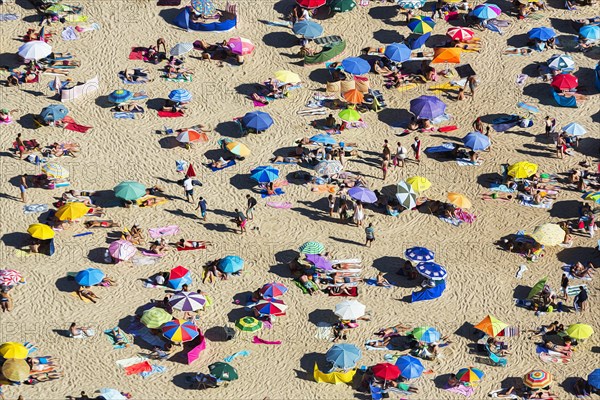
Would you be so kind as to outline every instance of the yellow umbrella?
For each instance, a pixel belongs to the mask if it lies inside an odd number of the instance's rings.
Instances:
[[[301,79],[298,74],[292,72],[287,70],[279,70],[281,71],[276,71],[274,74],[274,78],[283,83],[297,83],[301,82]]]
[[[27,379],[30,374],[31,370],[29,364],[23,359],[9,359],[3,364],[2,369],[2,375],[7,379],[14,382],[19,382]]]
[[[3,358],[8,359],[23,359],[27,358],[29,352],[27,348],[21,343],[17,342],[6,342],[0,346],[0,354]]]
[[[531,235],[537,242],[543,245],[552,246],[560,244],[564,241],[565,236],[565,232],[559,225],[550,223],[546,223],[536,227]]]
[[[231,153],[240,157],[248,157],[251,153],[249,149],[245,144],[238,142],[233,141],[226,144],[226,147]]]
[[[490,315],[488,315],[479,323],[474,328],[481,330],[489,336],[496,336],[509,325]]]
[[[459,193],[454,192],[450,192],[447,197],[449,201],[457,207],[467,209],[471,207],[472,205],[471,201],[464,195]]]
[[[66,168],[55,162],[49,162],[43,165],[41,169],[43,173],[44,173],[50,177],[58,179],[69,178],[69,172]]]
[[[90,208],[83,203],[79,202],[70,202],[60,207],[57,211],[55,215],[60,220],[74,220],[82,217],[88,213],[89,209]]]
[[[525,161],[521,161],[509,166],[507,171],[508,175],[512,177],[517,179],[521,179],[529,177],[533,175],[537,172],[538,168],[536,164]]]
[[[49,225],[38,223],[30,225],[27,231],[32,237],[37,239],[44,240],[52,239],[55,235],[55,233]]]
[[[426,190],[431,187],[431,183],[427,178],[418,176],[417,176],[406,179],[407,183],[412,186],[412,187],[416,192],[420,193]]]
[[[566,332],[570,337],[578,340],[582,339],[586,339],[590,337],[594,332],[593,328],[586,324],[573,324],[567,328]]]

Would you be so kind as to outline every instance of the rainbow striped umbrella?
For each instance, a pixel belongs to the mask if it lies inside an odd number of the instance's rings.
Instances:
[[[268,315],[281,315],[285,314],[285,310],[287,309],[287,305],[281,300],[271,298],[267,299],[261,300],[253,307],[259,314]]]
[[[543,370],[532,370],[525,375],[523,379],[525,386],[526,386],[532,389],[540,389],[544,388],[548,386],[552,383],[553,379],[552,375],[548,372]]]
[[[260,289],[260,293],[266,298],[276,298],[284,294],[288,291],[287,287],[282,284],[277,282],[267,283]]]
[[[456,374],[457,379],[465,384],[465,386],[470,386],[478,382],[482,379],[484,375],[483,371],[472,367],[464,368],[459,370]]]
[[[187,320],[180,319],[176,319],[165,323],[162,327],[163,336],[168,339],[174,342],[178,342],[178,343],[191,341],[199,335],[198,327],[192,322]]]

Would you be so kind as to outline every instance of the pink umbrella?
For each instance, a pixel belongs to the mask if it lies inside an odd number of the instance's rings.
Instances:
[[[15,285],[21,281],[22,280],[22,276],[18,271],[10,269],[3,269],[1,270],[0,271],[0,285],[5,286],[10,286]]]
[[[129,241],[123,240],[117,240],[109,245],[109,253],[116,262],[128,260],[134,256],[137,251],[136,247],[132,245]]]
[[[255,46],[251,43],[249,39],[244,38],[240,37],[235,37],[230,39],[227,43],[233,53],[241,55],[245,55],[250,54],[254,51]]]

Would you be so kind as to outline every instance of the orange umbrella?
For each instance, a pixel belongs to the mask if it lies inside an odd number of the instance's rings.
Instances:
[[[347,91],[343,96],[345,100],[349,103],[355,104],[359,104],[363,102],[364,100],[364,96],[359,90],[355,89],[350,89],[352,90]]]
[[[460,63],[460,58],[461,48],[436,48],[434,54],[434,59],[430,62],[435,63]]]
[[[176,139],[182,143],[203,142],[208,142],[208,137],[205,132],[193,129],[187,129],[187,130],[180,132]]]

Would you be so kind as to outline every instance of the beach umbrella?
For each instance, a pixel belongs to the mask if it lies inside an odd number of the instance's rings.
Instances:
[[[400,369],[396,365],[388,363],[380,363],[372,367],[372,371],[375,377],[385,380],[396,380],[400,375]]]
[[[325,355],[326,361],[330,362],[333,366],[333,368],[337,368],[347,370],[355,367],[362,355],[361,350],[352,344],[342,343],[344,344],[337,344],[333,346],[329,349]]]
[[[196,292],[185,292],[181,291],[176,293],[169,299],[169,303],[172,307],[174,309],[180,310],[186,312],[194,312],[203,309],[207,302],[206,296]]]
[[[192,99],[192,94],[186,89],[175,89],[170,92],[168,96],[169,99],[175,102],[184,103],[190,102]]]
[[[435,256],[434,252],[424,247],[413,247],[406,250],[404,254],[410,261],[421,262],[433,261]]]
[[[359,104],[363,102],[364,100],[364,96],[359,90],[355,89],[352,89],[346,92],[345,92],[343,96],[345,100],[349,103],[354,104]]]
[[[82,217],[86,215],[90,208],[83,203],[79,202],[71,202],[63,205],[56,211],[55,215],[58,219],[62,221],[67,220],[72,221]]]
[[[134,181],[123,181],[114,187],[115,196],[124,200],[131,201],[136,200],[146,194],[146,190],[145,186],[138,182]]]
[[[497,5],[485,3],[486,4],[481,4],[475,7],[472,12],[472,15],[480,19],[484,19],[485,20],[498,17],[501,13],[501,9]]]
[[[179,43],[174,46],[174,47],[170,49],[170,55],[173,56],[178,57],[187,53],[191,51],[194,47],[195,46],[191,43]]]
[[[232,381],[238,379],[238,374],[234,367],[227,363],[223,362],[217,362],[208,366],[211,375],[215,376],[217,379],[225,381]]]
[[[474,327],[479,330],[483,332],[489,336],[494,337],[504,330],[508,325],[494,317],[490,315],[488,315],[480,322],[476,325]]]
[[[463,41],[467,41],[472,39],[476,36],[473,30],[468,28],[460,27],[452,27],[447,30],[446,35],[453,40]]]
[[[418,176],[414,176],[407,179],[406,178],[406,183],[407,183],[418,193],[424,192],[426,190],[431,187],[431,183],[427,178]]]
[[[162,327],[162,332],[164,337],[174,342],[180,343],[187,342],[191,341],[199,335],[198,327],[191,321],[180,319],[175,319],[165,323]]]
[[[202,16],[214,16],[216,13],[216,9],[212,0],[191,0],[191,5],[194,11],[198,14]]]
[[[52,53],[52,48],[49,44],[44,41],[38,40],[30,41],[20,46],[18,50],[18,55],[26,60],[39,60],[44,58],[48,56]]]
[[[546,41],[556,36],[556,32],[552,29],[547,27],[538,27],[531,29],[528,33],[528,37],[531,39],[536,39],[542,41]]]
[[[424,0],[397,0],[397,3],[400,8],[405,9],[418,9],[424,6],[424,5],[426,1]]]
[[[366,306],[356,300],[346,300],[342,302],[337,304],[335,308],[335,314],[343,320],[355,320],[365,315]]]
[[[328,259],[325,257],[321,256],[317,254],[310,254],[306,255],[306,260],[313,264],[315,268],[325,270],[332,270],[332,262]]]
[[[328,176],[336,174],[340,172],[344,169],[343,165],[337,160],[325,160],[318,163],[314,168],[315,172],[320,175],[326,175]]]
[[[572,338],[577,340],[586,339],[590,337],[594,332],[593,328],[590,325],[578,323],[579,324],[572,324],[567,328],[566,333]]]
[[[537,370],[533,370],[529,372],[524,376],[523,381],[526,386],[532,389],[542,389],[548,386],[552,383],[553,378],[551,374],[544,370],[539,369]]]
[[[325,249],[324,245],[318,242],[314,241],[308,241],[310,242],[306,242],[299,247],[298,251],[302,254],[313,255],[317,255],[322,253],[326,250]]]
[[[566,73],[561,73],[563,74],[556,75],[553,79],[551,83],[552,86],[560,90],[569,90],[576,89],[578,85],[578,78],[573,75]]]
[[[111,243],[108,248],[109,253],[114,260],[118,261],[126,261],[133,257],[137,251],[136,247],[130,242],[126,240],[118,240]]]
[[[262,327],[262,322],[259,320],[253,317],[248,316],[242,318],[237,321],[236,320],[235,326],[244,332],[254,332],[260,330]]]
[[[187,129],[177,134],[176,140],[181,143],[208,142],[208,137],[206,133],[202,131],[198,131],[193,129]]]
[[[579,33],[580,36],[586,39],[592,40],[596,40],[600,39],[600,26],[596,25],[587,25],[580,28]]]
[[[456,378],[461,382],[463,382],[467,386],[471,385],[479,381],[483,378],[484,374],[481,370],[471,367],[463,368],[459,370],[456,374]]]
[[[297,4],[304,8],[311,9],[317,8],[322,6],[326,4],[326,0],[296,0]]]
[[[275,181],[279,178],[279,170],[275,168],[268,166],[261,166],[251,171],[250,178],[260,183],[267,183]]]
[[[587,131],[584,127],[575,122],[572,122],[562,128],[562,131],[572,136],[580,136],[584,135]]]
[[[329,145],[335,145],[338,143],[337,142],[334,138],[327,134],[319,134],[312,136],[309,140],[314,143]]]
[[[439,264],[431,261],[426,262],[417,263],[416,268],[418,273],[427,278],[434,280],[442,280],[446,278],[447,272],[445,268]]]
[[[355,75],[361,75],[365,74],[369,72],[371,68],[369,63],[365,60],[361,58],[357,57],[349,57],[342,61],[341,65],[345,72]]]
[[[286,83],[297,83],[301,82],[301,79],[298,74],[292,72],[287,70],[279,70],[281,71],[276,71],[274,74],[274,78],[279,81],[285,84]]]
[[[252,53],[255,49],[255,45],[248,39],[240,37],[233,37],[228,40],[227,44],[231,50],[232,53],[240,55],[248,55]]]
[[[95,268],[89,268],[78,272],[75,277],[75,281],[82,286],[93,286],[99,284],[106,276],[104,272],[99,269]]]
[[[588,192],[583,195],[582,198],[586,200],[590,200],[600,204],[600,192]]]
[[[364,187],[357,186],[352,188],[348,190],[348,195],[354,199],[360,201],[364,203],[375,203],[377,200],[377,195],[372,191]]]
[[[140,320],[145,326],[151,329],[155,329],[159,328],[164,324],[169,321],[173,319],[172,315],[163,309],[156,307],[152,307],[152,308],[144,311],[142,316]]]
[[[353,0],[333,0],[329,2],[329,5],[331,12],[337,12],[339,13],[346,12],[350,11],[356,7],[356,2]]]
[[[260,111],[254,111],[248,113],[243,116],[241,121],[244,127],[253,129],[257,131],[263,131],[267,129],[272,126],[274,122],[271,116],[267,113]]]
[[[522,161],[511,165],[508,167],[507,174],[512,177],[516,179],[522,179],[527,178],[533,175],[537,172],[538,168],[536,164],[524,161]]]
[[[166,286],[176,290],[181,290],[184,284],[188,285],[192,283],[191,273],[188,269],[180,265],[170,270],[169,276],[166,282]]]
[[[446,104],[437,97],[433,96],[423,95],[410,101],[410,112],[414,114],[417,118],[422,119],[427,119],[432,120],[444,114],[446,108]]]
[[[344,121],[347,122],[355,122],[361,120],[361,116],[359,112],[351,108],[348,108],[343,110],[337,115]]]
[[[303,20],[297,22],[292,25],[292,31],[297,35],[303,36],[305,38],[310,39],[314,39],[320,37],[324,31],[323,27],[319,24],[311,20]]]
[[[471,149],[474,151],[479,151],[487,149],[490,145],[490,141],[489,137],[480,132],[472,132],[468,134],[463,138],[463,143],[466,147]]]
[[[459,193],[453,192],[449,192],[447,196],[447,198],[450,202],[451,203],[457,207],[461,208],[466,209],[470,208],[472,205],[471,201],[464,195]]]
[[[548,278],[544,277],[535,284],[531,289],[528,294],[527,299],[531,299],[541,292],[544,288],[546,284]]]
[[[69,12],[73,10],[73,8],[69,6],[64,4],[56,3],[45,9],[44,12],[47,14],[54,14],[65,13]],[[38,36],[43,37],[43,34]]]
[[[425,326],[423,327],[418,327],[412,330],[411,335],[417,340],[426,343],[433,343],[439,341],[441,337],[441,333],[434,328]]]
[[[285,294],[288,290],[286,286],[281,283],[277,282],[271,282],[273,283],[268,283],[263,286],[260,290],[260,292],[264,298],[276,298]]]
[[[13,286],[24,280],[20,272],[12,269],[0,269],[0,286]]]
[[[0,356],[6,359],[24,359],[28,357],[29,351],[22,343],[16,342],[4,342],[0,347]]]
[[[411,56],[411,49],[403,43],[393,43],[385,47],[384,55],[391,60],[395,62],[403,62],[408,60]]]
[[[428,33],[432,31],[434,26],[435,26],[435,22],[430,17],[424,16],[416,16],[418,17],[411,18],[408,24],[408,28],[414,33],[419,34],[423,34]]]
[[[5,361],[3,365],[1,370],[4,377],[9,380],[15,382],[19,382],[24,380],[28,378],[30,374],[31,370],[29,364],[23,359],[10,359]]]
[[[405,355],[398,358],[395,364],[398,368],[402,377],[406,379],[414,379],[420,377],[425,369],[420,360],[410,355]]]
[[[108,101],[117,104],[123,103],[128,101],[133,97],[134,93],[128,90],[122,89],[118,89],[111,92],[108,96]]]
[[[554,246],[559,244],[563,242],[565,235],[565,231],[557,224],[547,223],[536,227],[531,235],[539,244],[550,246]]]
[[[61,179],[65,179],[69,177],[69,172],[66,168],[55,162],[48,162],[42,166],[41,171],[45,174],[52,178]]]
[[[121,392],[115,389],[109,388],[103,388],[98,391],[101,396],[98,396],[106,400],[127,400],[127,397],[122,394],[121,393]]]
[[[54,104],[46,107],[41,110],[40,117],[46,122],[52,122],[62,120],[68,113],[68,109],[64,105],[60,104]]]
[[[54,238],[55,234],[54,230],[48,225],[39,223],[36,223],[29,226],[27,231],[33,238],[41,240],[46,240]]]
[[[416,203],[417,195],[412,185],[402,180],[397,183],[397,190],[396,197],[401,206],[407,209],[411,209],[416,207]]]
[[[454,48],[436,48],[434,51],[434,59],[430,62],[436,64],[443,63],[460,63],[460,55],[462,50],[459,48],[452,47]]]
[[[575,67],[575,63],[571,56],[566,54],[556,55],[550,58],[547,63],[549,68],[553,70],[572,69]]]
[[[600,369],[595,369],[593,372],[588,375],[588,379],[587,379],[589,384],[596,389],[600,389]]]
[[[218,268],[221,272],[225,273],[230,274],[238,272],[242,270],[244,266],[244,261],[241,257],[237,256],[230,256],[225,257],[220,260],[218,264]]]
[[[227,143],[225,147],[229,151],[233,154],[240,157],[246,157],[250,155],[251,153],[248,147],[244,144],[240,142],[234,141]]]
[[[271,298],[259,300],[253,308],[261,315],[284,315],[287,308],[287,306],[282,300]]]

